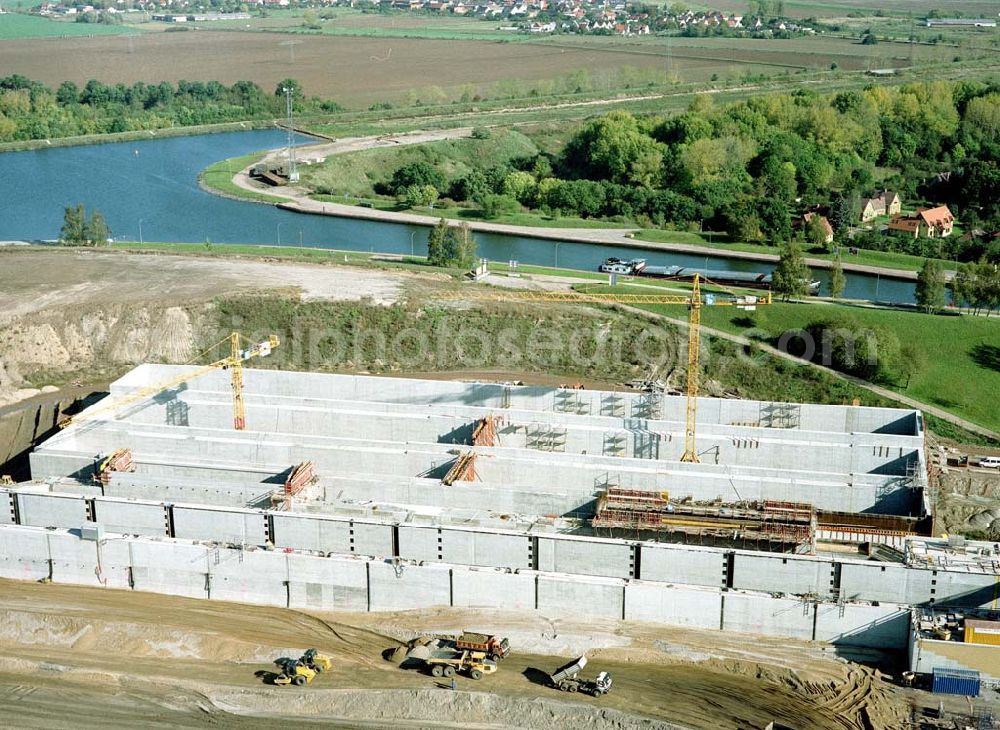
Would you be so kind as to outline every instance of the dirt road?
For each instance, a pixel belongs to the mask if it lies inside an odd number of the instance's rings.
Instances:
[[[899,727],[899,703],[873,671],[835,660],[816,645],[727,634],[667,629],[638,624],[552,620],[532,615],[444,610],[385,614],[309,614],[304,612],[109,590],[0,581],[0,716],[20,727],[75,728],[274,727],[283,720],[337,727],[515,727],[650,728],[762,729],[772,718],[792,722],[801,730],[872,727],[888,730]],[[488,627],[509,634],[514,650],[497,673],[478,682],[461,677],[454,693],[426,674],[401,668],[383,658],[381,653],[422,632],[457,631],[464,627]],[[608,670],[615,678],[615,691],[600,700],[561,694],[545,686],[546,674],[566,656],[586,650],[595,671]],[[312,645],[334,656],[334,668],[304,689],[264,685],[254,672],[270,669],[273,658],[296,654]]]

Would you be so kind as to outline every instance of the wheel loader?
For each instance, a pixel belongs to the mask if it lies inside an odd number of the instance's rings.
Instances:
[[[300,660],[303,664],[317,673],[321,673],[330,670],[332,666],[332,661],[330,657],[320,653],[314,648],[310,648],[304,652]]]
[[[315,677],[317,672],[299,660],[288,658],[282,658],[275,661],[281,672],[272,680],[275,685],[284,686],[289,685],[302,686],[312,682]]]

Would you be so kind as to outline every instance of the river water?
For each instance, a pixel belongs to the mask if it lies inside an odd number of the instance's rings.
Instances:
[[[278,130],[249,131],[157,139],[100,145],[55,148],[0,154],[0,240],[52,239],[58,237],[65,206],[81,203],[104,214],[116,239],[159,241],[301,245],[360,251],[424,254],[429,229],[419,226],[299,214],[264,205],[232,200],[206,193],[197,186],[197,173],[215,161],[285,145],[286,135]],[[770,264],[713,256],[696,255],[478,233],[479,254],[494,261],[514,259],[526,264],[552,265],[593,271],[607,256],[643,257],[652,265],[677,265],[743,271],[770,271]],[[845,297],[893,302],[914,302],[914,283],[849,272]],[[826,292],[829,278],[824,270],[815,272]]]

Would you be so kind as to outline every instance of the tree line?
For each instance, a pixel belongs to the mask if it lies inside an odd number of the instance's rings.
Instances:
[[[252,81],[238,81],[228,87],[216,81],[189,81],[124,84],[107,84],[92,79],[81,87],[69,80],[55,89],[17,74],[0,79],[0,142],[57,138],[280,117],[285,115],[285,95],[283,89],[289,87],[295,90],[295,110],[300,113],[327,113],[342,109],[334,102],[306,96],[295,79],[285,79],[270,95]]]
[[[807,90],[759,97],[718,107],[708,95],[697,96],[686,112],[672,116],[637,116],[617,110],[582,125],[558,153],[548,152],[448,179],[427,163],[410,163],[385,184],[391,194],[415,184],[414,198],[447,197],[459,203],[478,205],[488,218],[525,208],[557,215],[626,220],[653,226],[723,231],[737,241],[781,243],[798,237],[813,244],[808,229],[794,226],[804,209],[823,206],[840,243],[860,221],[861,200],[883,187],[898,191],[908,205],[925,201],[948,204],[965,227],[1000,231],[1000,83],[939,81],[890,87],[875,84],[865,89],[825,95]],[[910,239],[873,233],[860,239],[862,246],[963,260],[1000,259],[1000,240]]]

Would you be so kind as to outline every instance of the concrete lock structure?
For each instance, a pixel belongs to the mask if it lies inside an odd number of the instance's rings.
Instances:
[[[910,636],[910,606],[953,605],[990,608],[1000,579],[987,560],[932,560],[916,535],[928,516],[922,417],[917,411],[700,398],[697,443],[702,463],[683,463],[685,399],[673,396],[393,378],[247,370],[245,386],[247,430],[232,430],[229,376],[216,371],[137,404],[84,416],[36,448],[30,457],[33,481],[0,490],[1,575],[315,609],[381,611],[446,606],[532,610],[823,640],[847,646],[906,649]],[[589,524],[602,499],[615,490],[638,500],[640,512],[657,499],[666,506],[636,529],[597,529]],[[111,400],[184,372],[183,366],[141,365],[111,385]],[[823,550],[824,541],[872,543],[896,558],[885,563]],[[769,526],[793,505],[812,517],[788,540]],[[751,539],[734,515],[763,504]],[[108,469],[107,456],[128,449],[127,471]],[[698,511],[698,519],[671,519],[685,509]]]

